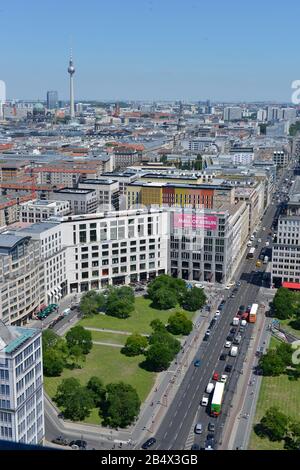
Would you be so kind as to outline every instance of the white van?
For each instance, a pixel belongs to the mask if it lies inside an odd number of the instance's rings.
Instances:
[[[206,388],[206,393],[210,394],[213,390],[214,389],[214,385],[213,383],[209,383]]]
[[[238,347],[236,346],[232,346],[230,353],[230,354],[232,357],[236,357],[238,352]]]

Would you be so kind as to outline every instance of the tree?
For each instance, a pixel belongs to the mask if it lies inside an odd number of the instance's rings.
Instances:
[[[107,385],[106,390],[106,395],[105,400],[101,408],[103,419],[104,417],[104,424],[115,428],[118,427],[124,428],[132,424],[139,413],[141,402],[139,397],[135,389],[131,385],[121,382]]]
[[[45,376],[52,377],[60,376],[62,372],[65,365],[65,362],[60,353],[57,349],[53,348],[44,351],[43,356],[43,371]]]
[[[261,424],[264,434],[268,436],[271,441],[280,441],[285,438],[287,433],[289,420],[287,416],[282,413],[279,409],[275,407],[270,407],[272,408],[268,409],[265,415],[261,420]]]
[[[85,387],[81,386],[79,380],[72,378],[66,378],[68,379],[63,379],[62,383],[58,386],[56,394],[54,400],[59,407],[63,408],[64,414],[65,417],[74,421],[81,421],[89,416],[91,410],[94,406],[94,402],[93,393]]]
[[[150,322],[150,325],[154,332],[155,331],[166,331],[165,325],[164,325],[162,321],[158,319],[155,319]]]
[[[92,348],[92,337],[91,332],[79,325],[76,326],[70,329],[66,335],[66,339],[68,347],[70,350],[75,346],[79,346],[84,354],[88,354]]]
[[[174,278],[171,276],[163,274],[159,276],[152,281],[148,286],[147,290],[149,298],[154,302],[155,297],[158,290],[162,288],[173,291],[173,295],[175,295],[178,303],[181,304],[187,290],[187,287],[185,281],[181,279]]]
[[[82,348],[78,345],[74,345],[69,348],[69,358],[73,361],[72,366],[73,368],[78,367],[76,368],[81,368],[80,363],[80,361],[84,361],[85,359],[85,357]]]
[[[149,349],[145,353],[147,366],[152,370],[158,372],[168,369],[171,363],[174,358],[174,354],[171,348],[166,344],[160,344],[156,342],[156,343],[150,345]]]
[[[285,366],[285,367],[292,366],[293,364],[292,359],[293,351],[294,351],[291,344],[287,343],[280,343],[276,348],[276,352],[283,362]]]
[[[168,320],[168,331],[174,335],[181,335],[179,334],[187,335],[191,332],[193,328],[193,324],[192,321],[188,319],[184,312],[176,312],[176,313],[170,316]]]
[[[268,376],[278,376],[285,372],[286,367],[281,357],[277,354],[276,350],[271,350],[261,357],[259,363],[259,367],[261,368],[263,375]]]
[[[96,290],[91,290],[83,295],[81,298],[80,305],[80,309],[84,316],[90,316],[96,314],[98,314],[101,309],[105,306],[105,297],[101,294],[95,291]]]
[[[97,407],[100,407],[105,397],[106,390],[100,378],[96,376],[92,376],[89,380],[86,387],[93,395],[94,402]]]
[[[287,319],[293,317],[294,313],[295,313],[293,305],[293,296],[292,292],[285,288],[280,287],[277,291],[272,303],[272,306],[276,317],[280,319]]]
[[[148,345],[148,342],[146,337],[141,335],[137,333],[133,334],[127,338],[124,348],[122,348],[121,352],[126,355],[129,356],[136,356],[144,353],[144,352]]]
[[[203,289],[195,287],[194,287],[188,290],[187,290],[187,291],[183,299],[182,305],[186,310],[191,311],[195,311],[202,308],[206,301],[206,296]]]
[[[52,330],[51,329],[47,329],[42,332],[42,344],[43,352],[44,352],[57,346],[61,338]]]
[[[108,315],[120,318],[128,318],[134,309],[134,304],[135,300],[133,290],[129,287],[125,286],[120,288],[110,288],[108,292],[108,296],[106,302],[106,311],[107,315]]]
[[[171,289],[162,287],[154,292],[153,291],[152,298],[153,304],[156,308],[164,310],[170,309],[175,307],[177,303],[178,299],[176,293]]]

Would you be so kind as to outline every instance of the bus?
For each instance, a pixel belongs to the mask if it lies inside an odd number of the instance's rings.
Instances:
[[[248,319],[249,319],[249,323],[255,323],[256,321],[256,319],[258,308],[259,307],[258,304],[253,304],[250,311]]]
[[[256,247],[252,247],[252,249],[251,247],[247,255],[247,259],[252,259],[254,258],[255,248]]]
[[[217,382],[214,391],[211,406],[211,415],[215,417],[217,417],[221,412],[221,408],[224,391],[225,385],[225,383],[221,382]]]

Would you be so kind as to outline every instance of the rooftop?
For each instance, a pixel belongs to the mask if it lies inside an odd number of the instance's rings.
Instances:
[[[38,330],[34,329],[21,327],[7,326],[0,320],[0,351],[6,354],[10,354],[15,351],[30,338],[31,338],[37,334]]]
[[[52,191],[55,193],[66,194],[86,194],[93,193],[94,191],[93,189],[77,188],[64,188],[56,190]]]

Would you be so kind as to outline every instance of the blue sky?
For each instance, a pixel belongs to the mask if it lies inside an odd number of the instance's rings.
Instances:
[[[300,34],[299,30],[300,2],[296,0],[274,1],[252,0],[248,2],[233,0],[130,0],[14,0],[0,2],[0,78],[6,81],[8,98],[21,98],[45,99],[46,90],[58,90],[60,99],[68,98],[68,85],[67,68],[71,38],[76,69],[75,80],[76,99],[140,99],[153,100],[168,99],[199,100],[209,98],[213,100],[268,100],[289,101],[291,96],[291,82],[300,78]]]

